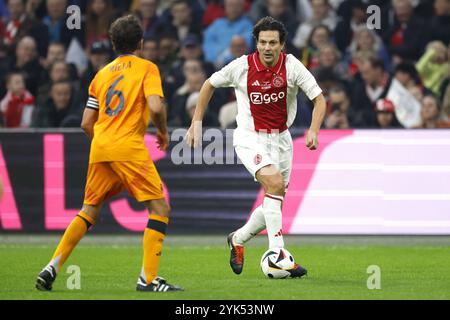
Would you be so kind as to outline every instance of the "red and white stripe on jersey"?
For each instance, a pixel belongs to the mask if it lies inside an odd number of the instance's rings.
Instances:
[[[86,105],[87,108],[98,110],[99,108],[99,104],[98,100],[94,97],[93,96],[89,96],[89,98]]]
[[[322,91],[313,76],[300,61],[291,54],[286,55],[282,53],[276,66],[272,68],[265,68],[260,61],[257,52],[250,55],[245,55],[234,60],[220,70],[216,72],[209,78],[209,82],[216,88],[223,87],[234,87],[238,106],[238,114],[236,118],[238,129],[256,131],[262,130],[271,131],[277,130],[281,132],[287,129],[293,122],[296,116],[297,108],[297,95],[299,87],[311,101],[318,96]]]
[[[248,61],[247,88],[247,92],[249,100],[251,114],[254,122],[254,127],[256,131],[262,131],[270,133],[274,131],[282,132],[287,130],[287,103],[286,54],[281,53],[278,62],[274,67],[270,68],[265,67],[260,61],[257,53],[253,53],[247,57]]]

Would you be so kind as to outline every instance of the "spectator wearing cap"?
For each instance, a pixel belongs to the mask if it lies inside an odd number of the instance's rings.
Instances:
[[[191,120],[186,110],[187,100],[192,93],[199,92],[203,84],[206,79],[206,75],[204,71],[200,60],[191,59],[184,62],[183,71],[185,79],[184,84],[176,90],[171,102],[169,105],[168,120],[169,125],[174,126],[188,126]],[[209,119],[217,119],[217,115],[215,112],[215,108],[208,108],[205,126],[210,125],[208,118]]]
[[[198,35],[192,34],[188,34],[181,43],[181,49],[180,54],[181,58],[185,60],[188,59],[199,59],[204,60],[204,57],[202,48],[202,44],[200,39]]]
[[[417,63],[416,67],[425,86],[431,90],[436,96],[439,96],[442,84],[445,79],[450,73],[450,56],[447,52],[447,49],[443,43],[439,41],[431,41],[427,46],[426,52],[424,54]]]
[[[35,127],[57,128],[60,127],[79,127],[81,122],[82,107],[70,81],[60,81],[52,84],[49,98],[43,104],[39,104],[37,110],[37,114],[33,122]]]
[[[402,128],[398,121],[395,115],[395,109],[394,105],[391,100],[383,99],[379,99],[375,104],[376,122],[376,127],[383,129]]]
[[[229,46],[234,35],[240,35],[244,37],[249,48],[252,48],[253,44],[252,32],[253,26],[252,22],[244,13],[244,0],[225,0],[225,17],[216,20],[204,31],[204,38],[203,49],[205,56],[205,60],[209,62],[214,63],[221,52],[225,51]]]
[[[185,37],[181,44],[181,47],[178,58],[174,61],[171,68],[169,72],[162,75],[164,91],[167,96],[171,97],[174,93],[175,89],[179,87],[184,83],[185,79],[183,71],[183,66],[186,60],[200,60],[202,63],[202,67],[208,78],[215,70],[214,65],[208,62],[204,61],[202,46],[200,40],[198,36],[194,34],[190,34]]]
[[[386,45],[395,65],[403,61],[408,60],[416,61],[422,53],[425,43],[427,43],[427,28],[423,20],[417,16],[414,15],[412,1],[410,0],[393,0],[392,2],[394,13],[394,18],[392,23],[385,28],[386,31],[383,34],[383,40]]]
[[[7,88],[8,90],[6,96],[0,101],[0,112],[4,128],[26,128],[30,127],[33,113],[35,108],[35,100],[33,95],[26,89],[24,77],[21,73],[15,72],[7,75]]]
[[[170,32],[176,34],[180,42],[184,40],[187,35],[192,34],[199,36],[202,34],[201,22],[193,18],[193,12],[191,8],[188,0],[176,0],[171,3],[170,9],[170,14],[169,21],[165,24],[165,28],[166,32]]]
[[[38,53],[42,58],[46,55],[49,39],[47,28],[43,23],[26,13],[26,0],[9,0],[7,1],[10,18],[5,22],[5,26],[2,33],[0,35],[0,51],[2,46],[9,54],[13,52],[15,47],[20,39],[26,36],[31,36],[37,44]]]
[[[109,40],[105,40],[101,41],[97,41],[92,44],[89,51],[88,56],[89,60],[88,67],[81,76],[80,81],[80,88],[88,88],[90,83],[93,79],[98,71],[108,64],[111,59],[111,46]],[[87,100],[87,90],[82,90],[81,94],[83,98]]]

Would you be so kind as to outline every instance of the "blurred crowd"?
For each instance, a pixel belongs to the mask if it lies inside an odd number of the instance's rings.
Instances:
[[[450,0],[382,0],[374,1],[352,0],[215,0],[178,0],[172,1],[138,0],[0,0],[0,127],[10,128],[49,127],[79,127],[90,82],[98,71],[115,57],[108,38],[109,25],[118,17],[132,12],[141,20],[145,38],[141,56],[157,64],[161,73],[168,111],[169,127],[189,126],[202,84],[212,73],[236,58],[256,50],[251,28],[258,19],[269,15],[283,22],[289,32],[285,50],[299,58],[313,74],[324,91],[328,107],[324,128],[449,128],[450,101]],[[234,128],[237,109],[233,89],[218,89],[210,103],[204,125]],[[309,126],[313,104],[301,93],[298,97],[298,114],[293,126],[304,127]],[[77,5],[81,12],[66,10],[70,5]]]

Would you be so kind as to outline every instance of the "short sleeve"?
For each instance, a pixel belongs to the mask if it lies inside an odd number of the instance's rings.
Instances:
[[[99,110],[99,101],[98,101],[96,92],[95,87],[96,77],[94,77],[94,78],[90,84],[88,91],[89,97],[86,106],[86,108],[97,110]]]
[[[247,56],[243,56],[234,60],[220,70],[212,74],[209,80],[212,86],[216,88],[223,87],[236,87],[237,85],[236,80],[243,69],[247,60]]]
[[[295,85],[297,85],[306,95],[310,100],[314,99],[322,93],[321,89],[317,83],[316,80],[309,70],[297,59],[291,55],[290,58],[293,68]]]
[[[143,85],[145,97],[148,97],[152,95],[157,95],[161,97],[164,97],[162,86],[162,83],[159,70],[157,66],[154,64],[150,64],[147,72],[144,78]]]

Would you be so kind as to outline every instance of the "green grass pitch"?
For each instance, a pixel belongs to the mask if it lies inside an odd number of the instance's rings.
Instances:
[[[141,236],[86,236],[75,250],[59,274],[52,292],[38,292],[34,287],[36,275],[48,261],[58,241],[60,236],[14,236],[2,235],[0,239],[0,299],[175,299],[179,300],[210,299],[227,300],[252,299],[293,299],[297,300],[312,299],[450,299],[450,237],[286,237],[287,248],[309,272],[307,277],[300,279],[271,280],[265,278],[259,268],[259,259],[266,249],[266,239],[261,235],[246,247],[245,265],[243,273],[238,276],[234,275],[228,265],[229,252],[225,242],[225,236],[169,236],[166,240],[159,274],[173,283],[184,287],[186,291],[178,293],[143,293],[135,291],[135,285],[140,269],[142,255]],[[369,290],[367,286],[367,267],[375,264],[381,269],[381,289]],[[81,290],[71,290],[67,288],[68,273],[66,268],[71,265],[78,265],[81,270]]]

